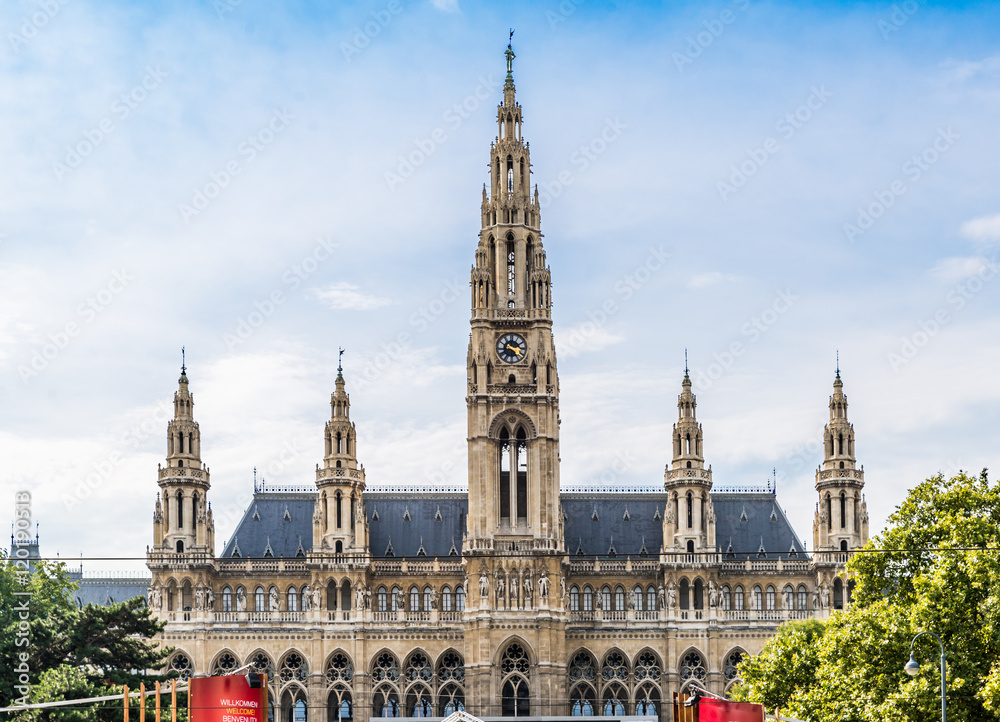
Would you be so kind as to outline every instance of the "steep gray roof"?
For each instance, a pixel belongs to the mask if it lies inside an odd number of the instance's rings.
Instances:
[[[151,582],[151,577],[83,577],[76,580],[79,586],[78,590],[72,595],[78,606],[82,607],[92,603],[97,605],[104,606],[128,600],[134,597],[145,597]]]
[[[608,555],[638,557],[645,553],[652,556],[657,556],[662,545],[663,537],[662,519],[667,499],[666,494],[620,494],[595,492],[591,494],[567,493],[560,495],[564,518],[565,541],[567,552],[571,555],[603,556]]]
[[[302,556],[312,548],[312,522],[315,494],[293,493],[257,492],[223,551],[221,557],[264,557],[270,547],[269,556],[291,558]]]
[[[718,548],[725,556],[730,550],[740,558],[746,558],[747,553],[756,558],[762,548],[767,554],[767,559],[788,558],[794,549],[795,556],[806,558],[802,544],[778,503],[775,495],[770,493],[721,493],[712,495],[713,506],[716,514],[716,540]]]
[[[376,557],[391,556],[413,558],[420,556],[435,557],[446,557],[454,553],[461,555],[466,513],[468,509],[467,495],[457,493],[432,493],[416,492],[412,494],[392,493],[373,493],[365,495],[364,502],[368,523],[370,553]],[[419,553],[423,546],[423,556]]]

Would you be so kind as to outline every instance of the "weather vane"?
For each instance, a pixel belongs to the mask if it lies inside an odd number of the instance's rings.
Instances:
[[[345,351],[344,347],[338,347],[339,349],[338,372],[338,373],[342,373],[342,358]]]
[[[512,37],[514,33],[514,29],[510,29],[509,38],[509,45],[510,45],[512,41]]]

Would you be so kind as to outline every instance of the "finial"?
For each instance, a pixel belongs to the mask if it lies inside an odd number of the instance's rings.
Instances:
[[[509,43],[505,54],[507,61],[507,81],[513,82],[512,73],[512,60],[516,57],[512,49],[511,41],[515,30],[511,29],[509,36]]]
[[[338,377],[342,377],[342,358],[345,351],[344,347],[339,347],[338,370]]]
[[[182,346],[182,374],[186,374],[186,350],[184,346]]]
[[[840,379],[839,360],[839,349],[837,349],[836,352],[836,378]]]
[[[688,376],[689,369],[688,368],[688,351],[686,347],[684,352],[685,360],[685,376]]]

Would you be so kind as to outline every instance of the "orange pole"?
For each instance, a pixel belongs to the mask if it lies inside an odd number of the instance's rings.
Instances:
[[[124,693],[123,697],[124,707],[124,722],[129,722],[129,687],[126,685],[124,685]]]
[[[160,682],[156,681],[155,686],[156,691],[155,710],[155,722],[161,722],[161,713]]]
[[[263,691],[262,696],[262,702],[264,717],[265,721],[269,719],[268,698],[268,676],[266,672],[261,674],[261,682]]]
[[[144,683],[140,683],[140,698],[139,718],[140,722],[145,722],[145,687]]]
[[[177,712],[176,689],[176,677],[171,680],[171,722],[177,722]]]

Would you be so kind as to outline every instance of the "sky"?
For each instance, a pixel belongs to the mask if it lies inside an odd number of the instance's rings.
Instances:
[[[312,485],[340,349],[369,487],[466,483],[465,361],[469,329],[468,275],[474,257],[509,30],[513,27],[514,77],[542,205],[542,232],[553,279],[554,325],[561,389],[561,477],[564,485],[662,485],[686,351],[716,486],[777,484],[778,501],[810,548],[815,476],[838,356],[874,535],[913,486],[929,476],[998,467],[1000,316],[1000,134],[1000,5],[976,4],[712,2],[684,3],[411,1],[310,3],[221,0],[167,4],[20,0],[0,4],[0,459],[0,499],[13,520],[15,492],[28,491],[44,554],[88,558],[85,569],[142,569],[183,345],[210,479],[219,551],[250,500],[254,470],[271,485]]]

